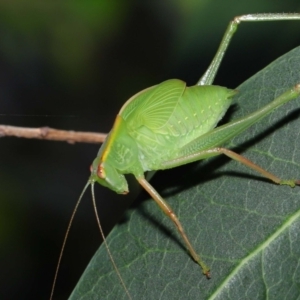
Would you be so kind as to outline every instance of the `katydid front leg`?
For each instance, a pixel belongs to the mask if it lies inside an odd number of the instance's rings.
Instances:
[[[140,177],[136,178],[141,185],[149,194],[162,210],[174,223],[182,237],[191,255],[195,261],[196,262],[201,266],[203,272],[209,280],[210,276],[209,269],[202,260],[198,254],[197,254],[187,236],[180,222],[170,206],[159,194],[149,183],[144,177]]]

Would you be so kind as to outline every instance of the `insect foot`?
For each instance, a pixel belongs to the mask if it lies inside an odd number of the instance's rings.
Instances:
[[[297,185],[300,185],[300,180],[282,180],[278,183],[281,185],[288,185],[293,188]]]

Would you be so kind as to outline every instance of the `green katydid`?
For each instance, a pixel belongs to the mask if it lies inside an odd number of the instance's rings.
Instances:
[[[257,122],[278,107],[300,95],[300,84],[296,85],[259,110],[249,115],[216,128],[217,124],[229,107],[237,91],[212,85],[220,64],[233,35],[241,21],[265,21],[288,20],[300,20],[300,14],[257,14],[237,17],[229,24],[218,50],[210,66],[195,86],[186,87],[184,82],[175,79],[169,80],[144,90],[130,98],[122,107],[108,136],[91,167],[91,175],[79,199],[79,202],[87,187],[91,184],[95,211],[96,211],[93,188],[95,181],[120,194],[125,194],[129,191],[124,174],[133,174],[142,187],[146,190],[168,217],[173,221],[182,237],[192,257],[201,267],[204,274],[209,277],[209,269],[197,253],[186,234],[180,222],[169,205],[148,182],[144,176],[145,171],[168,169],[192,162],[223,154],[246,165],[277,184],[284,184],[293,187],[300,184],[300,180],[283,180],[265,170],[238,154],[221,147],[226,142]],[[131,297],[118,271],[117,272],[129,298]],[[99,221],[97,217],[101,233],[103,235]],[[78,208],[78,202],[74,211]]]

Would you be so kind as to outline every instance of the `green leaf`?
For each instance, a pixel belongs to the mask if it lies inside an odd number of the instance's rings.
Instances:
[[[212,278],[208,280],[203,276],[200,268],[192,259],[186,251],[180,236],[171,222],[161,212],[151,199],[140,202],[126,213],[126,221],[115,227],[108,238],[109,246],[120,272],[133,299],[299,299],[300,289],[300,188],[275,185],[239,163],[220,156],[216,158],[168,171],[157,172],[153,184],[173,208],[183,225],[196,250],[211,269]],[[226,145],[250,159],[269,171],[285,179],[300,178],[300,98],[281,107]],[[300,81],[300,46],[280,58],[236,89],[240,91],[236,99],[236,104],[225,117],[226,121],[245,115],[260,108],[280,94]],[[70,299],[128,299],[111,264],[105,249],[102,245],[90,263],[75,289]]]

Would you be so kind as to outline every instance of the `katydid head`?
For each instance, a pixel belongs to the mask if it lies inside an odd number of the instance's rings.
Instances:
[[[89,180],[91,182],[97,182],[103,186],[104,186],[110,189],[119,194],[125,194],[129,193],[128,186],[125,176],[119,172],[116,168],[107,161],[102,161],[97,157],[93,162],[90,168],[91,174]]]

